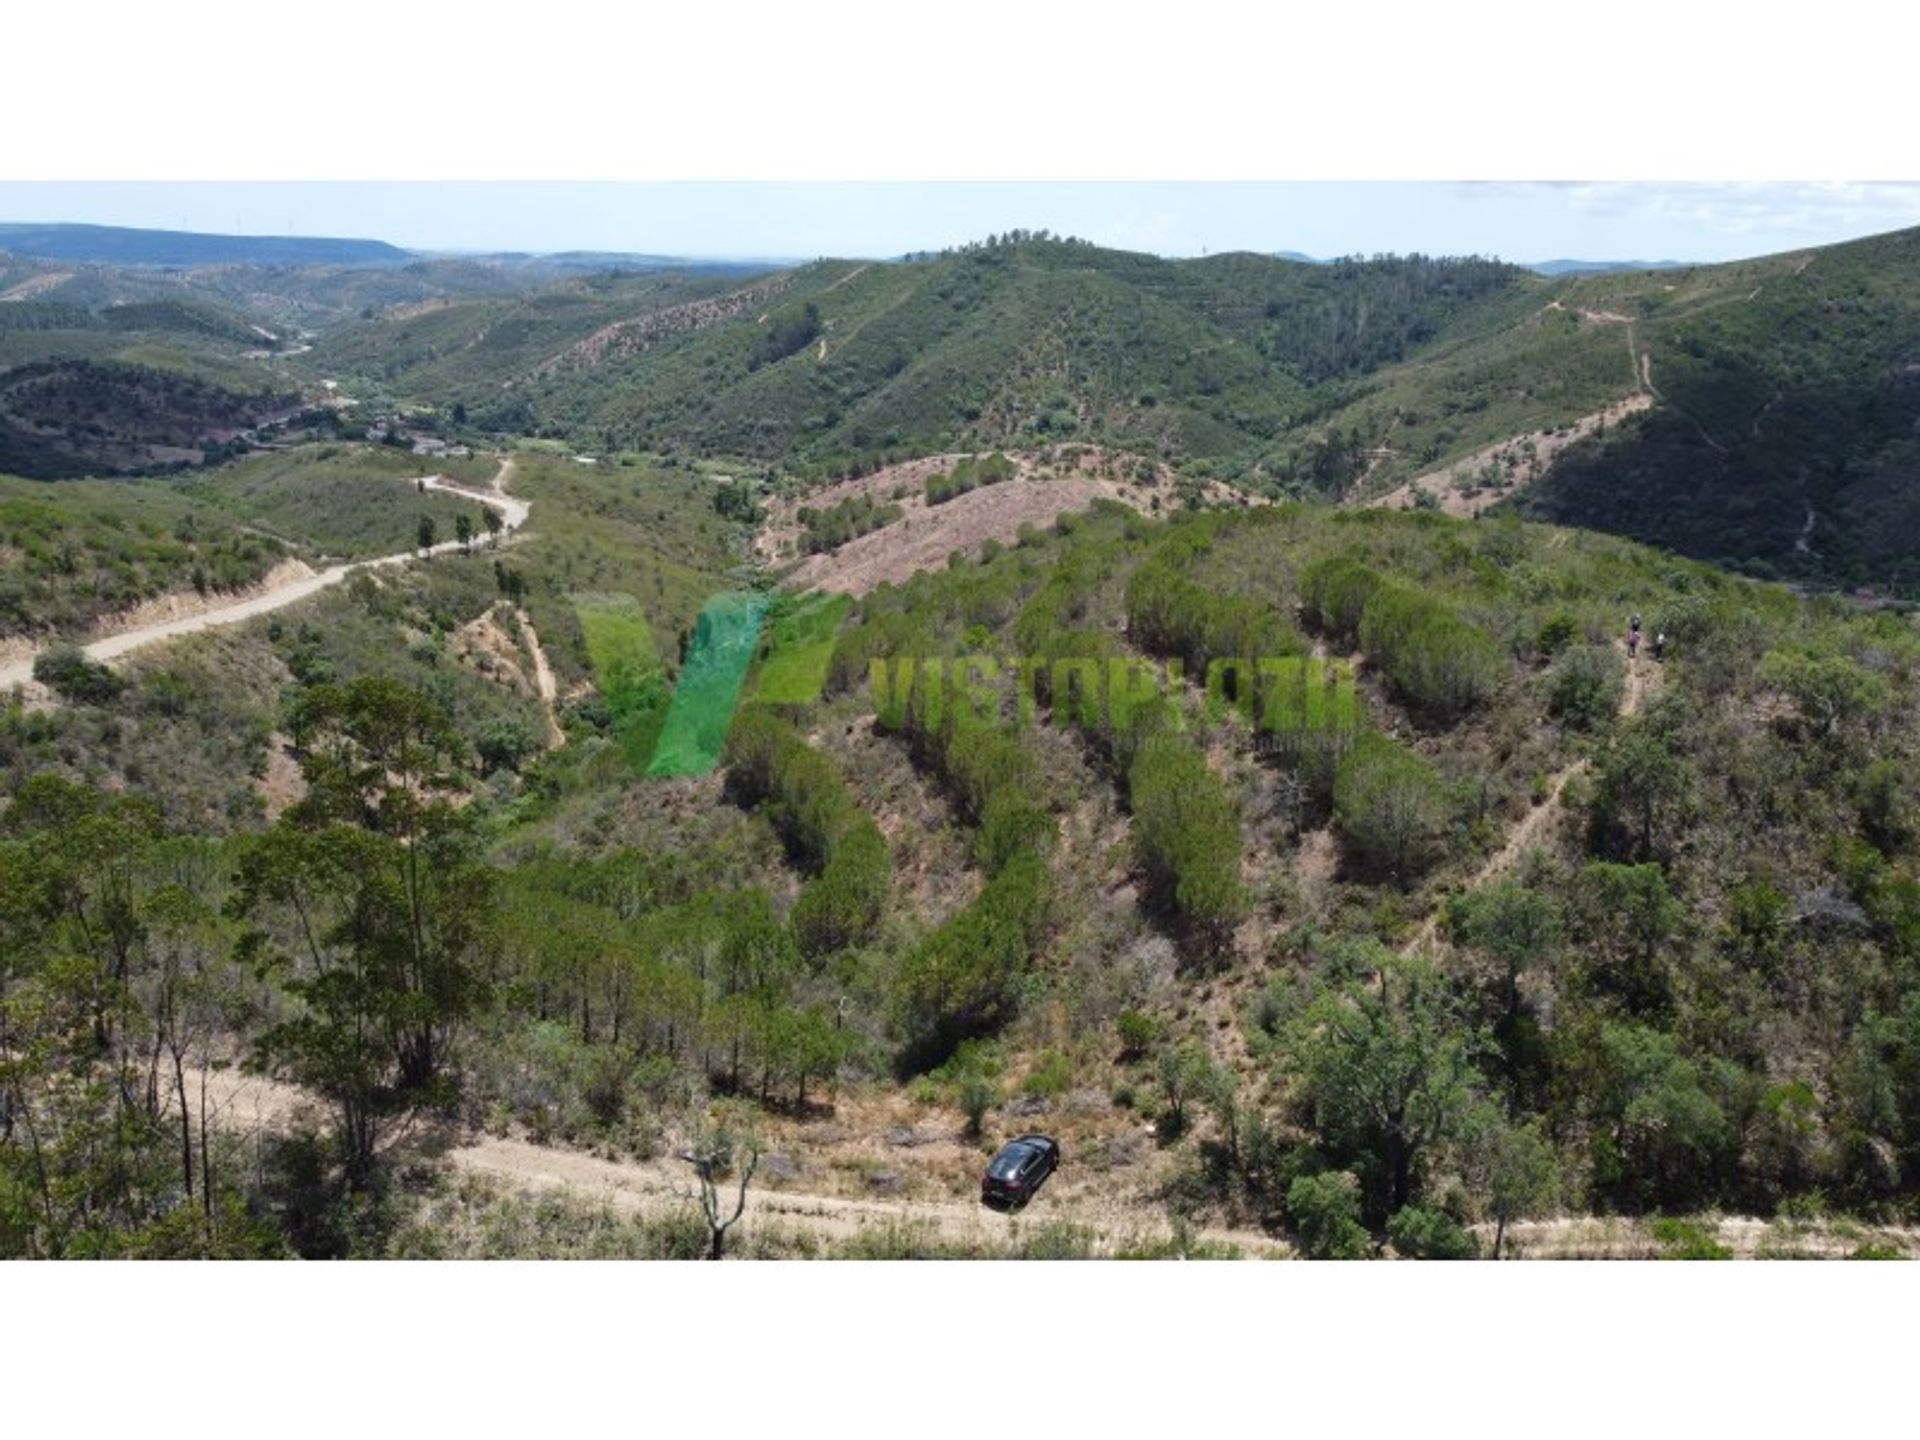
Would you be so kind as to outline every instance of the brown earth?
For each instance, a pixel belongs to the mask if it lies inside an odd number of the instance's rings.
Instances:
[[[888,1093],[840,1097],[807,1120],[769,1116],[765,1158],[749,1190],[740,1230],[771,1225],[832,1244],[869,1228],[904,1227],[952,1243],[1000,1249],[1032,1226],[1061,1222],[1089,1228],[1100,1251],[1170,1236],[1171,1227],[1153,1193],[1170,1157],[1155,1146],[1149,1129],[1095,1092],[1064,1097],[1045,1118],[991,1117],[992,1140],[969,1139],[959,1113]],[[683,1211],[692,1205],[693,1173],[673,1152],[643,1161],[536,1144],[527,1137],[420,1123],[391,1139],[388,1152],[396,1159],[428,1159],[526,1191],[556,1190],[630,1214],[659,1215]],[[1001,1129],[1009,1136],[1037,1126],[1061,1138],[1067,1163],[1017,1215],[988,1209],[977,1202],[979,1176]],[[326,1118],[313,1097],[291,1086],[227,1070],[206,1075],[215,1125],[242,1137],[280,1131],[305,1118]],[[1197,1238],[1234,1246],[1245,1256],[1285,1256],[1284,1243],[1258,1230],[1201,1229]]]
[[[820,590],[862,596],[881,584],[902,582],[918,572],[944,568],[953,552],[971,552],[988,540],[1012,544],[1023,526],[1046,527],[1062,514],[1086,509],[1099,499],[1112,499],[1147,514],[1172,507],[1176,499],[1170,471],[1156,466],[1141,475],[1139,459],[1088,445],[1041,452],[1009,452],[1017,477],[968,492],[939,506],[925,504],[925,483],[965,456],[953,454],[917,459],[773,502],[754,544],[755,555],[768,566],[798,561],[782,580],[790,588]],[[903,518],[827,552],[801,557],[801,508],[825,509],[859,497],[902,507]],[[1251,503],[1227,487],[1210,483],[1203,497],[1212,503]]]
[[[1654,395],[1642,391],[1558,429],[1535,432],[1499,442],[1419,477],[1362,504],[1381,508],[1412,509],[1428,496],[1448,514],[1468,519],[1519,493],[1544,475],[1558,455],[1570,445],[1653,405]]]

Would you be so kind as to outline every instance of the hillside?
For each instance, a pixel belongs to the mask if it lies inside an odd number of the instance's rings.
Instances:
[[[1493,262],[1402,259],[1311,265],[1247,255],[1180,263],[1052,239],[1022,238],[899,263],[825,262],[730,288],[672,328],[641,324],[651,305],[609,333],[579,328],[570,346],[557,335],[539,359],[502,348],[489,356],[472,336],[489,331],[487,306],[455,307],[435,320],[449,331],[420,365],[377,372],[402,397],[463,400],[477,420],[506,417],[620,443],[741,454],[821,471],[907,454],[1080,439],[1292,477],[1303,468],[1316,417],[1368,374],[1439,341],[1518,318],[1539,280]],[[314,363],[371,372],[382,354],[408,355],[419,327],[396,318],[319,346]],[[458,348],[458,370],[440,357]]]
[[[814,476],[843,473],[918,455],[1082,441],[1129,450],[1266,495],[1372,496],[1521,436],[1555,437],[1646,394],[1649,413],[1555,459],[1551,483],[1529,489],[1530,513],[1629,534],[1722,563],[1810,582],[1911,589],[1905,493],[1914,410],[1910,271],[1915,238],[1910,232],[1808,252],[1712,266],[1569,268],[1551,278],[1490,262],[1386,258],[1313,263],[1243,254],[1174,262],[1028,235],[896,263],[825,262],[752,280],[711,278],[695,296],[666,279],[450,304],[419,315],[378,315],[321,343],[311,362],[360,376],[398,398],[464,406],[477,426],[568,433],[590,444],[742,455]]]
[[[1567,303],[1602,303],[1633,318],[1622,328],[1636,347],[1659,403],[1639,420],[1562,461],[1525,502],[1530,514],[1610,530],[1759,574],[1913,595],[1920,584],[1915,558],[1920,522],[1920,262],[1920,231],[1907,231],[1844,245],[1736,265],[1575,288]]]
[[[1878,563],[1901,584],[1915,233],[1734,265],[1543,276],[1482,260],[1160,260],[1025,234],[940,255],[759,273],[580,271],[491,287],[495,262],[420,262],[444,293],[345,313],[343,272],[223,267],[156,294],[133,271],[6,270],[0,415],[67,470],[199,448],[214,465],[133,479],[0,480],[0,650],[19,685],[0,698],[0,1020],[8,1030],[0,1253],[47,1255],[1651,1255],[1920,1253],[1919,641],[1909,618],[1735,572],[1819,580]],[[309,399],[325,379],[331,414],[403,415],[496,451],[433,457],[342,438],[222,453],[230,406]],[[978,1169],[1001,1138],[1039,1128],[1071,1157],[1023,1219],[977,1208]],[[688,1157],[756,1193],[732,1237],[674,1187]],[[295,344],[266,321],[309,304],[329,316]],[[241,1153],[231,1129],[247,1106],[265,1127]]]
[[[1906,1245],[1920,1109],[1909,1081],[1914,843],[1909,690],[1920,655],[1904,622],[1816,603],[1612,538],[1514,522],[1292,505],[1151,517],[1108,502],[836,606],[773,601],[718,774],[659,780],[646,772],[676,678],[703,675],[751,572],[731,490],[698,469],[622,456],[595,467],[524,450],[509,483],[533,514],[513,543],[365,576],[286,613],[130,656],[119,688],[4,718],[0,864],[68,865],[104,825],[126,846],[144,975],[184,898],[205,893],[203,964],[235,998],[206,1044],[259,1043],[283,1083],[337,1087],[286,1031],[254,1028],[308,974],[291,902],[344,905],[347,857],[402,844],[338,785],[387,787],[378,810],[427,827],[423,898],[449,984],[443,1022],[467,1038],[417,1095],[394,1054],[377,1069],[383,1106],[437,1111],[459,1145],[452,1170],[367,1133],[315,1173],[296,1139],[268,1151],[262,1181],[192,1147],[251,1215],[167,1240],[150,1231],[177,1201],[172,1095],[154,1098],[153,1166],[100,1177],[126,1216],[88,1241],[119,1254],[177,1243],[188,1253],[557,1253],[602,1222],[562,1205],[525,1233],[515,1177],[537,1171],[638,1190],[622,1243],[660,1254],[693,1242],[649,1157],[716,1122],[780,1155],[742,1253],[1401,1253],[1621,1244],[1660,1254],[1712,1250],[1721,1230],[1653,1217],[1719,1211],[1763,1217],[1741,1247],[1817,1253]],[[1060,1219],[1042,1242],[967,1216],[984,1136],[1039,1125],[1064,1138],[1076,1168],[1036,1204]],[[351,453],[309,470],[236,466],[214,511],[234,517],[351,474]],[[19,995],[42,983],[42,955],[93,953],[66,921],[38,928],[26,893],[9,937]],[[394,777],[334,768],[401,714],[420,747],[382,753]],[[86,1065],[107,1071],[144,1024],[137,986]],[[1333,704],[1302,677],[1318,657],[1352,657],[1352,703]],[[941,701],[901,663],[969,658],[969,681]],[[1528,1216],[1619,1215],[1626,1239],[1582,1241]],[[1612,643],[1627,612],[1672,639],[1659,664]],[[387,1154],[431,1177],[403,1194],[368,1186]],[[1377,1093],[1424,1106],[1417,1132],[1382,1125]],[[260,969],[225,969],[243,924],[265,948]],[[73,1246],[60,1220],[34,1214],[24,1244]],[[936,511],[1023,481],[992,471]],[[51,1086],[33,1104],[84,1108],[86,1093]],[[351,926],[326,931],[329,955],[358,945]],[[410,808],[415,786],[451,802]],[[55,1159],[77,1181],[92,1158]]]

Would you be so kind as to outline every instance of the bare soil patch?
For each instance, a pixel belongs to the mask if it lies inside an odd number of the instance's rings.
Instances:
[[[1653,405],[1653,394],[1638,393],[1559,429],[1534,432],[1496,443],[1364,503],[1379,508],[1412,509],[1428,496],[1449,514],[1467,519],[1521,492],[1545,474],[1559,454],[1570,445]],[[1625,322],[1628,317],[1604,317]],[[1603,311],[1590,318],[1603,318]]]
[[[1153,463],[1088,445],[1041,452],[1009,452],[1017,477],[968,492],[939,506],[925,504],[925,482],[966,457],[956,454],[925,457],[776,501],[755,541],[755,555],[768,566],[798,562],[784,578],[786,586],[862,596],[881,584],[902,582],[918,572],[944,567],[954,552],[971,553],[988,540],[1011,544],[1024,526],[1046,527],[1061,514],[1084,510],[1103,497],[1150,514],[1176,503],[1171,472]],[[859,497],[902,507],[903,518],[830,551],[802,557],[801,508],[825,509]],[[1203,497],[1211,503],[1251,503],[1228,487],[1212,484]]]

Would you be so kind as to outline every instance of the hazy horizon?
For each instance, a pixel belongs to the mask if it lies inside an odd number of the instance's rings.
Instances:
[[[1178,257],[1242,250],[1330,256],[1361,253],[1485,254],[1527,264],[1554,260],[1714,262],[1831,243],[1920,224],[1920,184],[1423,182],[701,182],[697,183],[391,182],[0,183],[0,222],[98,224],[247,236],[298,235],[381,240],[414,251],[455,253],[595,251],[721,259],[881,258],[956,245],[1013,229],[1044,229],[1121,249]]]

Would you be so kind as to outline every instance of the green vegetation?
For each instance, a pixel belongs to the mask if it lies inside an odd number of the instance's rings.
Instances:
[[[156,483],[75,481],[56,484],[0,478],[0,635],[83,635],[98,621],[159,595],[173,592],[233,590],[258,582],[284,552],[280,542],[240,530],[227,515]]]
[[[796,730],[760,707],[751,707],[735,720],[725,751],[730,794],[747,806],[765,802],[773,823],[801,863],[817,875],[794,906],[792,921],[802,952],[815,959],[868,940],[879,921],[890,881],[890,859],[885,842],[870,818],[861,813],[830,759],[808,746]]]
[[[458,461],[423,459],[379,445],[317,445],[258,455],[176,482],[181,496],[254,532],[266,532],[316,558],[360,559],[403,552],[415,544],[421,521],[430,519],[448,539],[456,533],[456,519],[463,514],[474,525],[487,507],[440,492],[419,489],[418,480],[429,473],[449,474],[468,483],[484,484],[498,467],[492,456]]]
[[[279,413],[298,409],[298,396],[257,381],[243,391],[173,368],[161,368],[131,357],[113,360],[47,359],[0,369],[0,471],[51,479],[93,474],[157,472],[196,464],[227,454],[240,433]]]
[[[1920,231],[1909,230],[1806,252],[1650,277],[1582,282],[1573,294],[1638,317],[1635,334],[1663,403],[1565,458],[1522,503],[1531,515],[1611,530],[1751,573],[1913,595],[1920,580],[1915,567],[1914,420],[1920,409],[1912,336],[1920,291],[1913,283]]]
[[[317,361],[441,407],[455,426],[539,428],[503,481],[535,516],[508,544],[478,506],[411,488],[413,456],[338,442],[256,454],[182,477],[0,483],[5,632],[40,647],[33,688],[0,701],[0,1254],[45,1256],[994,1254],[910,1221],[832,1241],[740,1208],[747,1185],[944,1203],[971,1165],[926,1162],[923,1142],[1063,1133],[1072,1167],[1003,1249],[1026,1257],[1219,1252],[1262,1229],[1312,1258],[1503,1256],[1551,1251],[1546,1215],[1599,1215],[1621,1248],[1695,1259],[1752,1247],[1714,1214],[1771,1218],[1770,1248],[1888,1254],[1920,1202],[1920,642],[1905,612],[1799,593],[1593,531],[1299,502],[1202,510],[1209,487],[1154,519],[1107,502],[856,598],[776,594],[749,558],[760,497],[908,453],[982,452],[927,482],[930,506],[1014,472],[999,444],[1040,451],[1069,435],[1121,446],[1111,475],[1159,465],[1278,496],[1382,485],[1520,424],[1550,426],[1621,395],[1643,346],[1667,404],[1575,451],[1536,503],[1579,504],[1617,467],[1673,499],[1676,534],[1696,535],[1738,475],[1774,506],[1792,454],[1821,526],[1889,516],[1902,383],[1900,237],[1749,266],[1543,281],[1485,262],[1158,261],[1025,234],[942,256],[770,276],[592,277],[570,287],[490,289],[421,312],[335,318]],[[368,569],[288,610],[98,664],[68,643],[106,615],[167,591],[236,589],[283,560],[395,552],[454,538],[430,561]],[[418,1138],[490,1134],[676,1167],[689,1203],[625,1215],[504,1195],[435,1165]],[[32,297],[0,327],[0,354],[158,336],[217,367],[243,336],[201,292]],[[214,1123],[235,1068],[295,1086],[319,1107],[244,1146]],[[899,510],[878,497],[802,511],[809,547],[838,545]],[[1145,1217],[1126,1242],[1078,1222],[1093,1195]],[[1857,424],[1842,472],[1812,459],[1837,416]],[[1669,644],[1629,662],[1618,640],[1629,614]],[[1780,567],[1866,563],[1843,544]],[[481,484],[495,459],[449,465]]]
[[[803,507],[796,514],[803,528],[802,547],[807,554],[833,550],[849,541],[900,519],[904,512],[898,504],[876,502],[871,496],[861,495],[839,502],[825,510]]]
[[[924,493],[928,505],[939,505],[977,488],[1013,478],[1017,473],[1015,465],[1003,453],[995,452],[989,455],[963,457],[947,470],[928,478]]]
[[[671,693],[646,615],[633,596],[576,595],[575,610],[596,685],[608,713],[610,730],[619,740],[631,766],[642,771],[652,757],[670,703]]]

